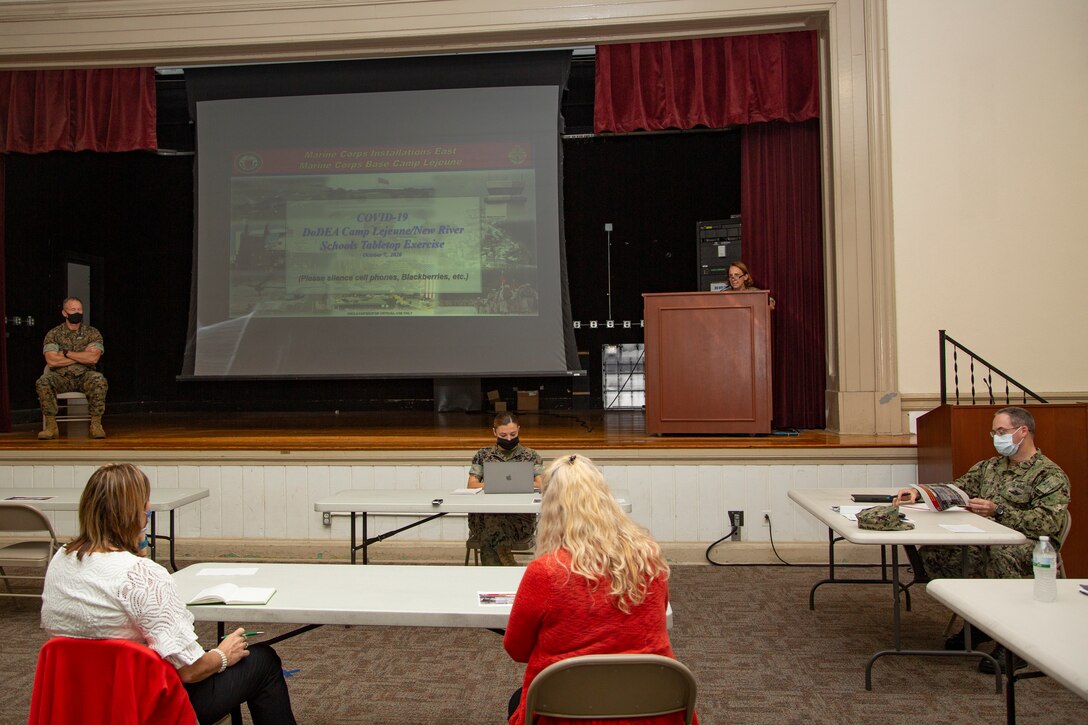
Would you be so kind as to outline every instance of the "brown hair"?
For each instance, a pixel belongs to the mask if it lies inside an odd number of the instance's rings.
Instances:
[[[1035,421],[1031,413],[1024,409],[1019,407],[1006,407],[996,411],[995,416],[1002,414],[1008,415],[1014,426],[1018,428],[1022,426],[1026,426],[1033,437],[1035,434]]]
[[[738,260],[730,264],[729,267],[737,267],[747,278],[744,283],[744,289],[752,289],[756,287],[749,270],[748,266],[742,261]]]
[[[145,514],[150,492],[150,483],[145,474],[135,465],[127,463],[104,464],[91,475],[80,498],[78,514],[80,534],[66,546],[67,553],[76,553],[78,560],[86,553],[110,551],[126,551],[139,555],[141,535],[146,519]]]
[[[496,429],[502,425],[513,424],[520,426],[519,420],[515,412],[508,411],[499,411],[494,417],[491,428]]]

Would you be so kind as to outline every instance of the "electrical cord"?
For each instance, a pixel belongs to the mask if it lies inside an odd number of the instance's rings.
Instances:
[[[733,526],[727,534],[708,546],[705,552],[705,558],[712,565],[722,567],[754,567],[759,566],[772,567],[826,568],[828,564],[824,563],[794,563],[786,561],[777,551],[774,540],[772,520],[767,513],[765,517],[769,530],[770,543],[775,556],[781,563],[729,563],[716,561],[711,558],[711,550],[719,544],[734,535],[739,527]],[[881,567],[881,563],[863,564],[836,564],[835,568],[862,568]],[[910,567],[906,564],[899,564],[909,571]]]

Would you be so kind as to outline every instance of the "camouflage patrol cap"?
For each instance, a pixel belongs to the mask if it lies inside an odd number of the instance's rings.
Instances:
[[[857,521],[859,528],[864,529],[888,531],[909,530],[914,528],[914,524],[900,519],[898,505],[890,505],[876,506],[864,509],[857,514]]]

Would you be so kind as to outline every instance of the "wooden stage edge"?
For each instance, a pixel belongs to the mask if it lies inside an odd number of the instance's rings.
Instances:
[[[20,425],[10,433],[0,434],[0,462],[45,464],[131,460],[141,461],[252,462],[260,464],[357,463],[441,465],[466,462],[473,451],[492,442],[491,413],[388,411],[332,413],[154,413],[105,415],[107,438],[100,440],[62,438],[48,442],[36,439],[39,425]],[[916,438],[911,435],[846,435],[820,430],[780,431],[768,436],[692,435],[648,436],[642,411],[587,411],[520,412],[522,441],[548,458],[578,451],[600,463],[671,464],[764,463],[916,463]]]

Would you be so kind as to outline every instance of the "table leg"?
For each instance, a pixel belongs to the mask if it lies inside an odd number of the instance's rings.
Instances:
[[[350,526],[351,548],[350,559],[353,566],[356,562],[356,516],[358,515],[353,510],[350,514]]]
[[[961,651],[931,650],[905,650],[901,648],[901,625],[899,599],[898,594],[899,586],[898,546],[892,546],[893,606],[893,624],[895,649],[879,651],[868,660],[865,675],[865,689],[869,692],[872,688],[872,668],[877,659],[887,655],[914,656],[929,656],[976,657],[987,658],[995,665],[996,693],[1001,694],[1001,668],[990,654],[970,649],[972,645],[970,623],[965,621],[965,645],[968,649]],[[961,547],[961,570],[965,578],[967,574],[967,547]]]
[[[362,534],[363,542],[362,546],[363,552],[363,563],[364,565],[368,564],[368,548],[369,544],[368,525],[368,517],[366,512],[362,512]]]
[[[175,531],[175,510],[171,508],[170,513],[169,555],[170,566],[172,570],[176,572],[178,569],[175,559],[175,544],[176,540]]]
[[[156,511],[151,511],[149,516],[150,522],[149,544],[150,552],[150,558],[155,561],[156,558],[157,546],[156,523]]]
[[[833,530],[828,527],[828,536],[829,540],[828,549],[828,577],[815,583],[810,589],[809,602],[810,611],[815,609],[815,594],[817,589],[824,584],[885,584],[890,583],[894,580],[888,578],[885,547],[881,545],[881,579],[837,578],[836,572],[834,548],[836,543],[844,538],[836,537]],[[911,610],[910,592],[906,587],[900,585],[900,589],[905,593],[907,611]]]
[[[1005,647],[1006,685],[1006,719],[1007,725],[1015,725],[1016,719],[1015,696],[1015,689],[1014,685],[1016,678],[1014,667],[1014,662],[1015,656],[1011,649]],[[998,677],[1000,681],[1000,671],[998,671]]]

